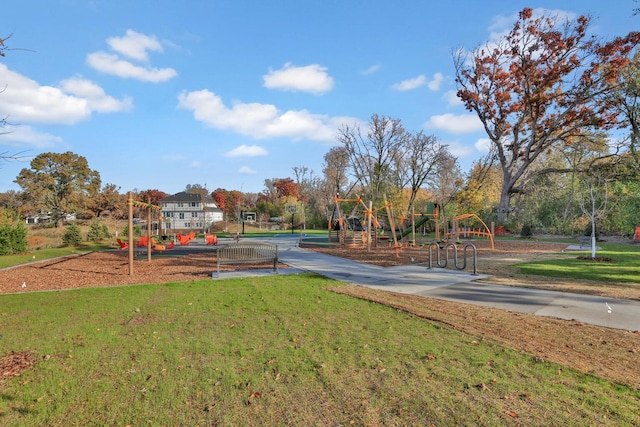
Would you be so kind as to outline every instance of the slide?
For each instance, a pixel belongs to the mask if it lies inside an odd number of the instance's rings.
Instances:
[[[434,218],[433,217],[432,215],[424,215],[422,216],[421,216],[415,220],[415,227],[416,231],[424,224],[428,221]],[[409,235],[412,231],[412,227],[410,226],[403,231],[396,234],[396,238],[399,240]]]

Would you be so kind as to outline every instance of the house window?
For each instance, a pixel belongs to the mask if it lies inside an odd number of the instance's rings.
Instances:
[[[198,216],[198,212],[192,212],[191,215],[193,218],[197,218]]]
[[[179,219],[185,219],[185,214],[182,212],[180,212],[179,215]]]
[[[179,202],[177,203],[178,207],[183,207],[184,203],[183,205],[183,202]]]
[[[193,207],[197,207],[199,206],[199,202],[190,202],[190,206]]]

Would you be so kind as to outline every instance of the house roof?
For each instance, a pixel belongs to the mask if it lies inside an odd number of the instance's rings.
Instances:
[[[195,202],[202,202],[202,195],[195,193],[181,192],[164,198],[158,201],[161,203],[170,202],[188,202],[186,203]],[[205,203],[214,205],[217,207],[215,200],[211,196],[207,195],[205,198]]]

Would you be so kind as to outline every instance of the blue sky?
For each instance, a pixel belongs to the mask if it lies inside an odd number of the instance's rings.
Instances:
[[[458,158],[464,172],[485,151],[479,121],[456,100],[452,50],[461,47],[472,49],[509,30],[522,7],[551,10],[574,17],[584,13],[594,17],[591,31],[607,39],[640,28],[640,16],[632,16],[632,10],[640,5],[632,0],[525,1],[483,0],[434,1],[326,0],[194,0],[181,2],[160,0],[23,0],[4,3],[0,15],[0,38],[13,34],[6,44],[13,50],[0,60],[0,115],[11,123],[0,137],[0,154],[21,152],[32,157],[44,152],[73,152],[87,158],[90,167],[100,173],[103,183],[117,184],[122,191],[156,189],[171,193],[182,191],[188,183],[248,192],[262,192],[265,178],[293,177],[292,167],[304,166],[321,176],[323,156],[335,143],[335,132],[343,123],[366,123],[373,113],[400,119],[407,130],[436,135]],[[0,191],[20,189],[13,181],[30,159],[0,164]]]

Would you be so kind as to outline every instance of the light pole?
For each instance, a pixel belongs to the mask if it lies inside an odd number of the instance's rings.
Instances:
[[[291,230],[291,234],[295,233],[294,232],[294,216],[296,209],[296,205],[294,204],[287,204],[285,207],[286,211],[291,214],[291,223],[292,227]]]

